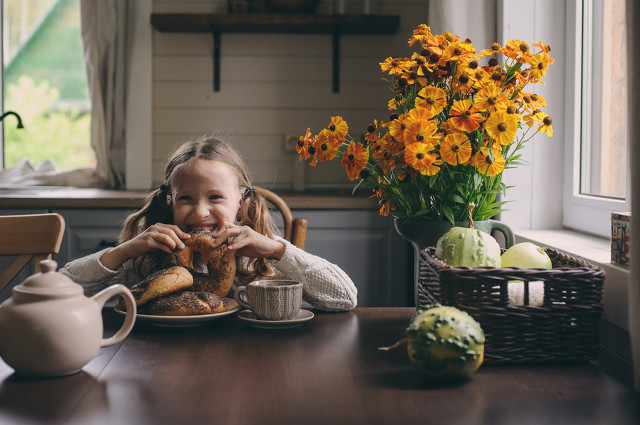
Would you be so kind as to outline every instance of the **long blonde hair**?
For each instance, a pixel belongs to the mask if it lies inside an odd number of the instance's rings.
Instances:
[[[239,188],[244,197],[239,213],[240,224],[249,226],[258,232],[269,237],[273,237],[277,230],[264,197],[253,190],[246,165],[236,150],[220,139],[210,136],[203,136],[185,142],[171,155],[165,169],[164,180],[160,187],[149,194],[145,200],[144,205],[140,210],[128,216],[124,223],[119,239],[119,244],[130,240],[155,223],[174,223],[173,209],[168,201],[172,194],[171,180],[172,176],[187,164],[199,159],[218,161],[229,166],[236,176]],[[275,275],[275,270],[265,258],[250,258],[246,263],[238,261],[238,273],[251,278],[267,278]],[[135,261],[137,270],[141,273],[141,266],[145,258],[140,258]],[[158,253],[151,255],[152,264],[159,264]]]

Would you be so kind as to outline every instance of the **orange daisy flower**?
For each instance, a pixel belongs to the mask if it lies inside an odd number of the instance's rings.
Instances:
[[[405,119],[408,117],[408,114],[403,114],[396,119],[391,121],[387,124],[389,129],[389,132],[394,139],[398,142],[403,143],[404,141],[404,131],[406,127]]]
[[[434,136],[438,129],[437,122],[429,119],[430,113],[424,108],[417,107],[410,111],[406,126],[404,131],[403,138],[405,145],[419,142],[420,143],[424,143],[435,144]]]
[[[448,163],[454,165],[458,165],[467,163],[471,156],[472,150],[471,143],[467,136],[463,133],[458,132],[446,135],[440,145],[440,150],[439,152],[442,158]]]
[[[538,129],[540,131],[544,134],[550,137],[553,136],[552,122],[552,118],[549,116],[545,114],[544,119],[543,117],[542,122]]]
[[[340,143],[344,142],[346,136],[348,132],[348,126],[347,122],[343,120],[341,116],[335,116],[331,118],[331,121],[328,127],[329,133],[329,137],[333,138]]]
[[[385,61],[380,63],[381,69],[383,72],[387,72],[391,75],[397,75],[401,74],[409,69],[404,60],[397,58],[388,57]]]
[[[454,103],[450,111],[450,116],[454,127],[462,131],[472,132],[476,130],[484,119],[481,113],[473,104],[471,100],[465,99]]]
[[[309,127],[306,132],[305,136],[300,136],[296,146],[296,150],[299,155],[299,160],[301,161],[309,159],[311,155],[308,150],[311,139],[311,133]]]
[[[531,67],[530,71],[533,78],[532,82],[537,82],[545,75],[547,70],[554,60],[546,54],[541,52],[532,56],[528,61]],[[540,84],[544,84],[544,82],[539,81]]]
[[[516,135],[519,121],[519,116],[515,114],[508,114],[505,112],[495,112],[488,118],[485,124],[485,128],[490,136],[502,145],[508,145],[512,143]]]
[[[502,92],[500,87],[495,84],[491,83],[482,88],[476,95],[476,101],[475,105],[478,110],[483,111],[490,110],[494,111],[499,103],[508,101],[508,99],[504,93]]]
[[[420,90],[417,95],[415,101],[416,107],[420,107],[425,109],[432,115],[429,118],[439,114],[447,105],[447,97],[445,91],[439,87],[427,86]]]
[[[422,174],[430,176],[435,175],[440,169],[442,163],[436,153],[431,152],[433,149],[433,145],[426,143],[414,143],[405,147],[404,158],[405,162]]]
[[[500,151],[492,149],[490,153],[487,148],[483,146],[476,154],[474,158],[474,164],[480,173],[484,174],[486,172],[486,176],[495,176],[501,173],[504,169],[505,165],[505,161]]]
[[[317,160],[321,161],[328,161],[334,159],[337,155],[339,147],[341,143],[332,138],[329,129],[323,129],[316,137],[314,141],[313,140],[313,145],[316,150],[316,154]]]
[[[347,149],[343,154],[341,163],[346,169],[347,174],[350,180],[354,180],[357,179],[361,171],[366,167],[369,157],[368,151],[364,145],[355,142],[351,142]]]

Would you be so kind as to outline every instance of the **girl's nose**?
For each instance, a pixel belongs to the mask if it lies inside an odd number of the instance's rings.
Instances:
[[[195,208],[195,214],[200,218],[205,218],[209,216],[210,212],[208,206],[208,204],[204,202],[198,202]]]

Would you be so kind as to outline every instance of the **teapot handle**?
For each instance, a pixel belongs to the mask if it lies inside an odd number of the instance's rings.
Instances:
[[[107,301],[114,296],[120,294],[123,296],[126,308],[126,315],[124,323],[118,331],[112,336],[108,338],[103,338],[101,342],[101,347],[104,347],[116,344],[122,341],[131,331],[135,322],[136,312],[136,304],[133,296],[130,290],[125,286],[121,284],[117,284],[106,288],[94,295],[91,299],[97,303],[101,309]]]

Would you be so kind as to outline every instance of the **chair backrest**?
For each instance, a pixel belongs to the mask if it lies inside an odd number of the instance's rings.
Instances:
[[[18,215],[10,216],[0,216],[0,256],[18,256],[0,275],[0,292],[33,258],[34,262],[34,273],[40,272],[39,261],[46,259],[51,259],[52,254],[58,253],[60,248],[65,226],[64,218],[58,214],[53,213],[49,214]]]
[[[304,249],[307,227],[308,223],[306,219],[300,218],[294,218],[290,208],[280,196],[266,189],[259,187],[255,187],[256,192],[260,194],[266,198],[269,204],[270,209],[278,212],[282,217],[285,233],[284,238],[299,248]]]

